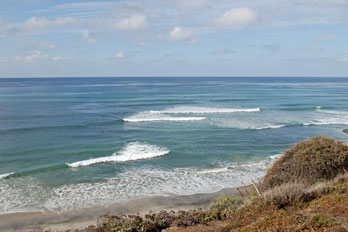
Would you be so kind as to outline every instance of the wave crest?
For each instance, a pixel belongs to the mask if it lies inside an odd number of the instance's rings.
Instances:
[[[0,176],[0,180],[3,179],[7,178],[8,177],[13,174],[15,174],[13,172],[11,173],[1,174]]]
[[[180,106],[174,107],[158,111],[153,110],[141,112],[130,116],[123,119],[123,121],[132,123],[137,122],[147,122],[170,121],[174,122],[187,121],[195,121],[206,120],[208,117],[182,117],[177,117],[171,115],[186,114],[214,114],[227,113],[250,112],[259,112],[260,108],[241,109],[223,108],[202,107],[186,106]]]
[[[283,124],[284,125],[273,125],[265,126],[257,127],[254,129],[258,130],[271,129],[277,129],[282,128],[287,126]]]
[[[204,107],[184,106],[179,106],[177,107],[169,108],[164,110],[156,111],[149,111],[153,114],[205,114],[224,113],[228,113],[247,112],[259,112],[260,108],[239,109],[229,108],[224,108]]]
[[[135,123],[138,122],[149,122],[168,121],[177,122],[184,121],[197,121],[204,120],[207,118],[205,117],[172,117],[168,116],[152,117],[141,117],[133,116],[131,117],[122,119],[124,120],[122,121]]]
[[[112,156],[96,158],[76,162],[72,163],[67,163],[68,166],[73,167],[88,166],[93,164],[109,162],[122,162],[138,160],[143,159],[147,159],[165,155],[171,151],[166,148],[148,144],[148,143],[133,142],[126,145],[123,149],[118,152],[113,154]]]
[[[317,125],[348,125],[348,112],[346,111],[327,110],[317,109],[317,110],[319,113],[314,119],[307,122],[302,123],[302,125],[306,126]]]

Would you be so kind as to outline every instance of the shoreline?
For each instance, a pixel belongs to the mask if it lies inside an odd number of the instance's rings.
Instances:
[[[95,225],[100,217],[108,212],[113,215],[136,214],[144,215],[150,211],[154,212],[158,212],[162,210],[186,210],[204,208],[209,207],[213,201],[225,196],[230,196],[239,195],[236,187],[232,188],[225,188],[213,193],[201,193],[188,195],[156,196],[146,197],[122,203],[116,203],[105,206],[98,206],[90,208],[68,211],[60,213],[52,212],[45,213],[43,212],[20,212],[0,215],[0,231],[32,231],[39,228],[46,230],[61,231],[86,228],[90,225]]]

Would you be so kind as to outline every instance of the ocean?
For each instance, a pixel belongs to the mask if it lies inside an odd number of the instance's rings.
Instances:
[[[288,148],[299,141],[318,135],[330,136],[347,143],[348,137],[342,130],[348,128],[348,78],[284,78],[190,77],[146,77],[140,78],[74,78],[0,79],[0,214],[19,212],[59,212],[105,205],[153,196],[188,195],[198,193],[208,193],[249,183],[251,178],[257,180],[264,175],[267,167]]]

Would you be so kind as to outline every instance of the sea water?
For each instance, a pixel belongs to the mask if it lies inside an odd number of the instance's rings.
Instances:
[[[181,195],[212,192],[225,188],[249,183],[251,178],[256,180],[261,177],[276,158],[292,145],[304,139],[319,135],[329,136],[347,142],[348,136],[341,131],[348,127],[348,79],[340,78],[256,78],[186,77],[175,78],[161,77],[149,78],[70,78],[0,79],[0,214],[23,211],[53,211],[57,212],[111,204],[149,196],[164,195]]]

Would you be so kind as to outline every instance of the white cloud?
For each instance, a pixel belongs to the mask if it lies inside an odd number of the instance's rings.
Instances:
[[[86,29],[81,32],[83,38],[89,43],[96,43],[97,41],[95,37],[95,33],[89,31],[89,30]]]
[[[193,33],[192,31],[188,29],[184,29],[180,27],[175,27],[169,34],[168,39],[174,41],[190,42],[194,42],[194,39],[192,37]]]
[[[120,59],[126,58],[126,55],[121,51],[120,51],[117,53],[116,54],[113,58]]]
[[[46,41],[40,41],[42,42],[38,42],[35,47],[37,49],[42,50],[40,49],[45,50],[52,50],[56,48],[56,45],[52,43],[44,42]]]
[[[78,25],[82,22],[72,17],[59,17],[54,20],[50,20],[45,17],[39,17],[33,16],[33,17],[29,19],[22,23],[10,23],[6,21],[4,21],[0,16],[0,35],[13,35],[23,33],[28,33],[40,30],[49,30],[59,26],[65,26],[69,25],[70,26]]]
[[[72,17],[59,17],[54,20],[50,20],[44,17],[39,18],[34,16],[33,17],[26,21],[21,25],[18,26],[22,28],[22,29],[26,31],[28,30],[45,29],[51,27],[57,26],[72,25],[77,25],[81,22],[76,19]]]
[[[39,51],[33,51],[32,53],[25,55],[16,56],[15,59],[15,60],[20,61],[26,62],[27,63],[31,63],[40,60],[44,60],[48,59],[49,56],[46,54],[44,54]]]
[[[239,27],[245,27],[253,25],[258,23],[259,19],[258,13],[251,9],[246,7],[242,7],[238,8],[234,8],[227,11],[221,16],[215,20],[214,19],[213,25],[217,26],[218,27],[228,28]]]
[[[67,57],[59,56],[55,56],[51,58],[53,59],[52,60],[56,62],[67,60],[69,60],[69,58]]]
[[[17,61],[19,61],[27,63],[33,63],[39,61],[47,60],[49,61],[53,61],[57,62],[66,60],[70,59],[68,57],[58,56],[50,56],[47,54],[45,54],[38,50],[36,50],[26,54],[15,56],[14,60]]]
[[[340,62],[348,62],[348,57],[344,57],[337,60]]]
[[[147,25],[146,20],[146,16],[142,15],[136,15],[134,16],[133,16],[126,18],[114,20],[110,20],[106,22],[107,27],[117,30],[130,30],[128,31],[135,30],[139,30],[145,28]]]

